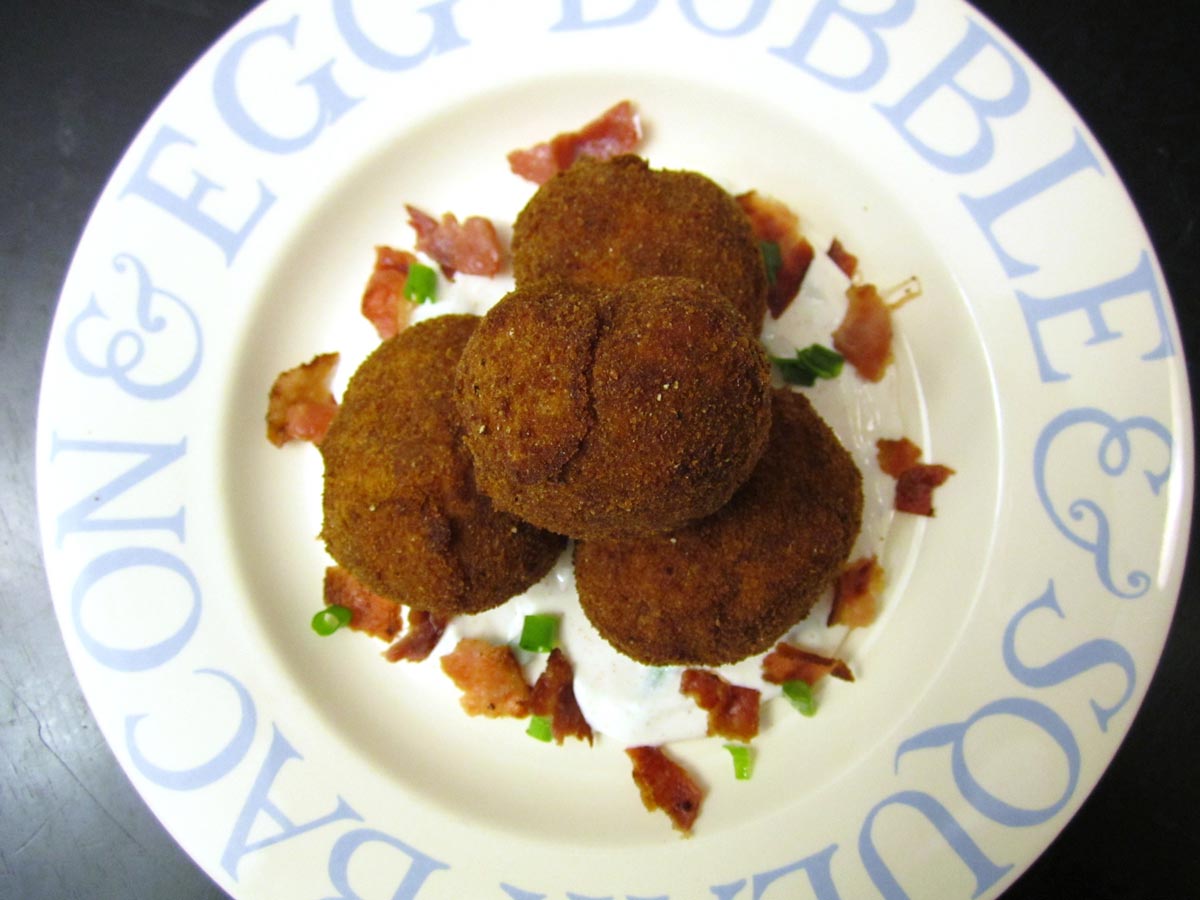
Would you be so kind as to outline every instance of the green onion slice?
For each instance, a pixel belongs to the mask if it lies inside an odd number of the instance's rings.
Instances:
[[[783,694],[802,715],[809,717],[814,716],[817,710],[817,704],[813,692],[812,686],[802,680],[786,681],[782,686]]]
[[[531,652],[547,653],[555,648],[557,641],[558,617],[550,614],[532,614],[525,617],[519,642],[521,649]]]
[[[816,343],[802,350],[797,350],[794,357],[770,357],[787,383],[808,387],[813,386],[818,378],[827,379],[836,378],[843,370],[844,358],[838,352]]]
[[[754,753],[752,748],[743,744],[725,743],[724,747],[731,754],[735,778],[739,780],[749,780],[752,776],[754,764]]]
[[[553,739],[552,720],[548,717],[535,715],[531,717],[529,725],[526,732],[529,736],[544,742],[549,742]]]
[[[411,263],[409,268],[403,290],[405,298],[415,303],[427,303],[436,301],[437,287],[437,272],[432,268],[420,263]]]
[[[782,255],[780,247],[775,241],[761,240],[759,244],[766,271],[769,285],[774,285],[778,277],[778,273],[782,266]]]
[[[311,620],[311,627],[318,635],[327,636],[332,634],[350,622],[352,617],[351,610],[346,607],[338,605],[331,605],[317,612]]]

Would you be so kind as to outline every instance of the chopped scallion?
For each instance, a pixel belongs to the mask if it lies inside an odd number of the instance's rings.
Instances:
[[[437,290],[437,272],[432,268],[420,263],[412,263],[409,267],[403,290],[405,298],[415,303],[422,303],[435,302]]]
[[[540,741],[546,742],[550,742],[553,738],[552,720],[548,717],[535,715],[530,717],[530,722],[526,732],[530,736]]]
[[[809,717],[814,716],[817,710],[817,705],[811,685],[802,680],[786,681],[782,686],[783,694],[802,715]]]
[[[752,748],[743,744],[726,743],[724,747],[730,754],[732,758],[735,778],[739,780],[749,780],[752,776],[754,764],[754,753]]]
[[[350,622],[352,617],[351,609],[338,605],[331,605],[317,612],[311,620],[311,627],[318,635],[327,636],[332,634]]]
[[[777,366],[786,383],[808,387],[813,386],[818,378],[829,379],[837,377],[843,369],[844,359],[839,353],[827,347],[818,344],[814,344],[805,349],[796,351],[795,357],[771,357],[771,361]]]
[[[557,642],[558,616],[546,614],[532,614],[525,616],[519,643],[520,648],[530,652],[547,653],[555,648]]]
[[[769,284],[774,286],[778,277],[778,273],[782,266],[782,255],[779,245],[774,241],[760,240],[760,249],[763,259]]]

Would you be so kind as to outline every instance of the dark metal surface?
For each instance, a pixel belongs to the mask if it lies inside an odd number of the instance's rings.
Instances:
[[[35,4],[3,0],[0,11],[0,510],[0,898],[129,898],[191,900],[224,896],[167,836],[125,780],[90,716],[63,649],[41,568],[33,491],[36,393],[50,319],[69,258],[96,196],[134,133],[185,68],[252,5],[242,0],[44,0]],[[1189,361],[1197,361],[1197,296],[1198,72],[1192,32],[1167,0],[1121,4],[1079,0],[982,0],[978,5],[1056,81],[1109,153],[1147,224],[1171,289]],[[1200,780],[1194,769],[1200,738],[1198,581],[1191,566],[1162,662],[1129,736],[1096,790],[1057,840],[1006,895],[1006,900],[1041,898],[1186,898],[1200,891]]]

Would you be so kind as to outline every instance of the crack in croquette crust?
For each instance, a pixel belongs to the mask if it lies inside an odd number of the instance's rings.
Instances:
[[[549,530],[577,538],[628,536],[659,533],[710,513],[724,504],[749,474],[765,446],[770,424],[770,367],[760,343],[747,333],[735,309],[710,287],[692,278],[643,278],[617,288],[589,288],[560,281],[544,282],[513,291],[495,306],[467,345],[459,366],[456,395],[481,488],[501,508]]]

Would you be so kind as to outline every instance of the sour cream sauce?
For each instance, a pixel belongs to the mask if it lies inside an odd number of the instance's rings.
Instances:
[[[511,645],[531,684],[545,667],[545,655],[523,651],[517,646],[526,614],[553,614],[559,617],[558,643],[574,668],[574,692],[581,711],[595,733],[626,747],[662,744],[706,736],[708,714],[680,690],[684,666],[655,667],[641,664],[616,651],[591,625],[579,604],[572,563],[572,550],[569,546],[551,572],[532,588],[491,611],[454,618],[426,665],[435,665],[466,636]],[[863,476],[864,504],[862,527],[850,559],[880,553],[892,518],[894,482],[877,468],[875,442],[880,437],[900,437],[899,399],[893,371],[877,384],[864,381],[847,365],[840,377],[802,389],[853,457]],[[845,315],[848,278],[822,253],[817,254],[802,286],[800,295],[777,321],[767,317],[761,337],[770,355],[785,357],[814,343],[831,346],[831,335]],[[413,321],[451,313],[483,314],[513,287],[511,278],[480,278],[460,274],[452,284],[442,283],[439,302],[416,308]],[[825,626],[831,591],[783,637],[819,653],[839,656],[848,629]],[[731,683],[759,690],[764,703],[781,695],[780,687],[763,681],[761,665],[764,653],[714,670]],[[827,247],[831,237],[808,232],[814,247]]]

